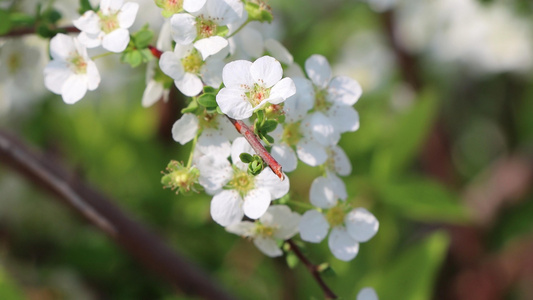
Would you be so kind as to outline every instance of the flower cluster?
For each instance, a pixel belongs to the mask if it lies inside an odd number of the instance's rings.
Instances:
[[[94,90],[101,80],[95,64],[88,55],[87,48],[101,47],[111,53],[121,53],[133,65],[132,58],[145,50],[158,59],[158,63],[148,62],[147,85],[142,102],[143,106],[150,106],[167,94],[172,85],[191,99],[172,129],[173,139],[181,144],[193,143],[188,163],[171,161],[162,180],[163,185],[183,194],[203,190],[212,197],[210,211],[213,220],[230,232],[251,240],[267,256],[281,256],[283,242],[298,234],[304,242],[318,243],[324,240],[330,230],[328,244],[334,256],[347,262],[357,255],[359,243],[369,241],[376,233],[380,223],[366,208],[354,207],[348,199],[346,187],[340,176],[350,175],[352,168],[349,158],[338,143],[343,133],[356,131],[359,127],[359,115],[353,107],[363,92],[358,82],[346,76],[334,76],[326,57],[317,54],[307,58],[303,69],[293,61],[292,55],[277,41],[263,35],[258,23],[271,20],[270,12],[264,6],[242,0],[156,1],[167,21],[162,28],[156,47],[151,46],[145,32],[130,35],[129,31],[139,8],[137,4],[120,0],[102,0],[98,10],[89,10],[73,22],[81,32],[76,38],[61,33],[52,38],[50,48],[52,60],[45,68],[45,84],[51,91],[61,95],[66,103],[75,103],[83,97],[87,90]],[[314,179],[310,187],[310,205],[292,199],[289,176],[272,166],[279,163],[285,172],[290,173],[298,167],[298,161],[320,170],[320,176]],[[306,205],[310,210],[295,212],[290,209]],[[243,133],[242,127],[253,128]]]

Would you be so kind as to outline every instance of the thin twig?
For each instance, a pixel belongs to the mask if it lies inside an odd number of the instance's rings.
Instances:
[[[26,28],[18,28],[11,31],[3,35],[0,35],[0,37],[18,37],[31,34],[35,34],[36,32],[36,27],[28,27]],[[59,31],[67,33],[77,33],[81,31],[77,28],[73,26],[67,26],[65,27],[60,27],[55,29]]]
[[[278,177],[282,180],[284,179],[284,175],[281,166],[264,147],[261,143],[258,138],[255,134],[245,123],[240,120],[236,120],[231,118],[227,116],[227,117],[235,127],[238,132],[242,134],[249,143],[254,150],[265,162]]]
[[[158,237],[149,231],[139,223],[133,220],[117,207],[106,197],[101,193],[68,173],[59,164],[49,157],[44,157],[35,153],[20,140],[0,130],[0,161],[57,197],[60,201],[79,213],[88,221],[95,225],[105,233],[142,264],[159,275],[172,285],[187,293],[198,295],[206,299],[235,299],[210,278],[206,273],[171,249]]]
[[[318,266],[311,263],[307,257],[303,254],[299,248],[295,243],[295,242],[290,239],[286,241],[290,246],[291,249],[300,260],[304,264],[322,289],[324,293],[325,299],[337,299],[337,296],[335,294],[327,285],[322,279],[318,270]]]

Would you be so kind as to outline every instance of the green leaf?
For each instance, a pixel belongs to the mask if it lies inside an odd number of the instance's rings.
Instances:
[[[198,107],[198,103],[193,97],[193,99],[186,108],[182,109],[181,112],[182,114],[187,113],[191,113],[195,112]]]
[[[206,93],[215,94],[216,90],[216,89],[210,86],[206,86],[203,88],[203,92]]]
[[[141,64],[143,60],[143,57],[141,53],[137,50],[127,50],[122,54],[121,58],[122,62],[130,64],[133,68]]]
[[[144,26],[142,29],[137,32],[132,36],[136,47],[138,49],[144,49],[148,47],[152,41],[154,34],[151,30],[147,29],[147,26]]]
[[[293,269],[298,265],[299,261],[298,257],[293,253],[295,252],[288,252],[286,256],[286,260],[287,264],[291,270],[292,269]]]
[[[91,5],[89,0],[80,0],[80,7],[78,11],[81,14],[85,13],[85,12],[90,10],[94,10]]]
[[[0,10],[0,35],[6,34],[7,33],[11,30],[12,26],[12,24],[10,16],[8,11],[4,10]]]
[[[198,97],[198,103],[203,106],[210,109],[215,109],[213,108],[217,107],[216,96],[213,94],[209,93],[205,93]]]
[[[33,26],[35,21],[35,18],[29,15],[23,13],[17,12],[11,12],[10,15],[11,22],[13,26],[18,26],[22,27]],[[2,15],[1,17],[0,15],[0,23],[4,20]]]
[[[245,7],[245,8],[248,13],[250,21],[251,20],[256,20],[262,22],[270,22],[273,20],[273,16],[271,12],[263,5],[258,4],[250,2],[246,2]]]
[[[13,282],[8,276],[3,267],[2,268],[0,264],[0,299],[21,300],[26,299],[26,298],[22,292]]]
[[[387,268],[378,273],[374,274],[378,282],[375,287],[380,299],[411,300],[422,300],[431,299],[433,295],[433,289],[439,269],[446,255],[450,241],[448,235],[443,232],[436,232],[408,249],[400,255]]]
[[[247,153],[241,153],[239,156],[241,161],[244,163],[249,163],[253,161],[253,159],[252,155],[251,155]]]
[[[392,175],[396,175],[408,166],[417,155],[427,136],[432,127],[437,112],[438,106],[437,96],[433,90],[427,89],[420,94],[410,111],[401,116],[391,125],[387,135],[383,137],[383,141],[378,148],[373,158],[372,167],[373,174],[376,178],[383,179],[389,179]]]
[[[376,189],[380,196],[381,200],[397,213],[413,220],[432,222],[440,222],[463,223],[468,221],[468,214],[466,208],[461,204],[459,196],[446,188],[438,182],[423,178],[409,178],[396,182],[379,185]]]
[[[51,38],[56,35],[57,32],[53,30],[52,30],[45,24],[41,24],[37,26],[36,30],[36,34],[46,39]]]
[[[273,120],[266,120],[263,124],[260,129],[262,132],[267,133],[273,131],[277,126],[277,121]]]

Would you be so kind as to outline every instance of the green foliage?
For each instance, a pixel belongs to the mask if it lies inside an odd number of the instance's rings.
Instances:
[[[431,299],[433,294],[432,290],[440,267],[445,258],[450,241],[446,233],[442,232],[436,232],[418,243],[410,247],[403,252],[395,257],[394,261],[379,274],[374,274],[377,282],[375,286],[379,298],[385,300],[389,299],[402,300],[422,300]]]
[[[131,65],[131,67],[136,67],[142,64],[148,62],[154,58],[151,51],[147,48],[150,44],[153,39],[154,35],[152,31],[148,29],[148,24],[132,35],[131,35],[129,44],[125,51],[121,55],[121,61]]]
[[[80,15],[81,15],[87,11],[92,10],[94,10],[92,6],[91,5],[90,0],[79,0],[80,4],[79,10],[78,11]]]
[[[437,96],[434,90],[428,89],[421,93],[410,110],[398,118],[390,128],[387,128],[387,134],[383,138],[373,158],[372,172],[375,177],[381,180],[390,178],[397,175],[409,165],[420,151],[420,147],[424,141],[434,122],[438,106]]]
[[[381,200],[393,211],[410,219],[420,221],[433,222],[465,223],[468,219],[468,215],[465,207],[461,204],[459,196],[447,189],[441,184],[435,181],[427,179],[414,177],[409,177],[400,180],[380,185],[376,188]]]
[[[8,276],[3,267],[1,263],[0,265],[0,299],[19,300],[27,299],[26,298],[22,292],[14,283]]]
[[[256,113],[257,118],[254,124],[254,131],[258,136],[262,140],[268,145],[274,143],[274,138],[267,133],[274,131],[277,126],[278,122],[274,120],[267,119],[266,115],[264,110],[258,110]]]
[[[7,33],[11,30],[12,26],[12,23],[9,12],[6,10],[0,9],[0,35],[6,34]]]

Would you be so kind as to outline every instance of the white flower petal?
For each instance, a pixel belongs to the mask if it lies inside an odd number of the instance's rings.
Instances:
[[[273,205],[268,208],[266,213],[260,218],[261,223],[266,226],[276,228],[273,234],[273,237],[283,240],[287,240],[293,236],[298,232],[298,227],[300,220],[300,216],[297,212],[292,212],[288,206],[284,205]]]
[[[106,15],[117,12],[122,6],[123,2],[123,0],[102,0],[100,3],[100,10]]]
[[[303,119],[304,124],[308,124],[308,128],[311,130],[313,138],[322,145],[327,146],[334,145],[338,142],[340,138],[340,134],[335,128],[330,119],[320,112],[315,112]]]
[[[175,42],[179,44],[184,45],[190,44],[196,39],[197,35],[196,21],[196,17],[189,14],[183,13],[179,13],[173,15],[170,20],[171,28],[171,34]]]
[[[95,63],[92,61],[87,61],[87,86],[88,90],[95,90],[98,86],[101,80],[100,75]]]
[[[223,69],[223,81],[226,88],[232,88],[244,90],[247,90],[252,88],[254,84],[254,81],[251,75],[250,70],[252,64],[250,61],[242,60],[238,60],[228,63]]]
[[[112,52],[119,53],[125,50],[130,40],[129,30],[123,28],[119,28],[115,30],[104,36],[102,43],[102,47],[107,50]]]
[[[250,68],[250,72],[254,82],[265,88],[269,88],[273,86],[281,80],[283,72],[281,65],[275,58],[268,56],[263,56],[252,63]]]
[[[255,188],[257,189],[250,190],[244,197],[243,211],[246,216],[252,219],[257,219],[263,215],[266,211],[271,203],[271,199],[270,194],[268,190],[263,188]]]
[[[185,72],[183,76],[179,79],[175,80],[175,84],[178,89],[185,95],[191,97],[198,95],[203,89],[203,84],[201,80],[197,75],[187,72]]]
[[[244,221],[236,223],[235,223],[225,227],[226,231],[230,232],[231,233],[245,237],[249,237],[253,236],[255,227],[255,223],[248,221]]]
[[[71,53],[76,52],[76,47],[75,49],[73,38],[67,35],[59,33],[53,37],[50,41],[50,54],[53,60],[65,60],[70,57]]]
[[[236,21],[243,14],[244,8],[242,1],[238,0],[211,0],[206,4],[207,12],[207,17],[216,20],[217,25],[227,25]]]
[[[314,179],[311,185],[310,192],[310,202],[315,206],[322,208],[330,208],[336,205],[338,200],[337,196],[332,189],[331,185],[329,180],[325,177],[320,176]]]
[[[91,34],[97,34],[101,31],[100,24],[100,18],[94,11],[90,10],[88,11],[87,11],[81,16],[77,19],[73,21],[73,25],[80,30]]]
[[[321,89],[326,88],[331,79],[331,68],[328,61],[325,57],[321,55],[315,54],[308,58],[305,63],[305,69],[308,76],[315,85]]]
[[[147,84],[147,85],[143,93],[142,100],[142,106],[145,107],[150,107],[160,99],[163,97],[164,91],[164,87],[161,83],[154,80],[150,80]]]
[[[139,8],[139,4],[138,3],[130,2],[126,2],[122,7],[119,12],[117,16],[117,19],[121,28],[126,28],[126,29],[132,26],[134,22]]]
[[[309,210],[302,215],[299,225],[299,230],[301,238],[305,241],[314,243],[318,243],[322,241],[327,235],[329,229],[329,225],[326,219],[323,214],[315,210]]]
[[[282,255],[283,253],[275,240],[271,238],[261,237],[257,237],[254,239],[254,243],[258,249],[266,255],[270,257],[277,257]]]
[[[276,40],[272,39],[266,39],[264,43],[266,51],[272,56],[278,60],[282,63],[289,65],[293,63],[293,57],[290,53],[281,43]]]
[[[222,60],[212,59],[208,59],[205,63],[201,68],[200,72],[202,79],[205,84],[218,89],[222,82],[222,70],[224,66],[224,62]]]
[[[196,135],[199,127],[199,123],[198,119],[196,115],[190,113],[186,113],[172,125],[172,133],[173,139],[183,145],[187,143],[193,139]]]
[[[162,54],[158,64],[163,72],[174,80],[181,79],[185,73],[180,59],[173,52],[167,51]]]
[[[377,232],[379,228],[379,223],[377,219],[374,215],[364,208],[357,208],[349,212],[345,217],[345,222],[348,234],[354,239],[359,242],[365,242],[372,238]]]
[[[341,260],[345,261],[349,261],[353,259],[358,253],[359,247],[359,243],[352,238],[347,232],[345,228],[340,226],[332,229],[328,240],[328,244],[331,251],[335,257]]]
[[[206,0],[184,0],[183,3],[183,9],[188,12],[190,13],[194,13],[199,11],[199,10],[203,8],[206,3]]]
[[[276,145],[273,145],[271,149],[271,154],[277,162],[281,164],[282,167],[285,172],[291,172],[295,170],[297,166],[297,159],[296,155],[294,151],[291,147],[284,143]]]
[[[237,120],[241,120],[249,118],[253,113],[253,106],[249,103],[243,90],[231,88],[222,88],[216,96],[216,100],[222,112],[232,118]]]
[[[357,295],[356,300],[379,300],[377,294],[373,288],[369,287],[364,287],[366,288],[362,288]]]
[[[207,194],[214,194],[218,192],[224,185],[230,181],[233,176],[233,170],[229,162],[225,157],[221,157],[217,155],[205,155],[198,159],[198,163],[197,166],[200,172],[199,182],[205,189]]]
[[[247,164],[243,163],[240,159],[240,155],[243,153],[247,153],[252,155],[256,154],[255,152],[248,142],[244,137],[237,137],[233,142],[231,146],[231,159],[234,165],[238,167],[238,168],[242,170],[246,170],[247,168]]]
[[[242,220],[243,214],[242,204],[242,200],[237,191],[233,190],[223,190],[215,195],[211,201],[210,212],[212,217],[214,221],[223,226],[227,226],[238,222]]]
[[[203,61],[209,57],[218,53],[228,46],[228,42],[225,38],[218,36],[211,36],[213,37],[206,38],[199,40],[194,43],[194,47],[201,53]]]
[[[308,139],[301,139],[298,143],[296,147],[296,152],[298,157],[301,161],[311,166],[317,166],[323,164],[327,159],[327,153],[325,149],[322,145],[315,141]]]
[[[343,181],[337,176],[334,173],[328,172],[326,177],[329,181],[330,186],[332,190],[339,199],[346,200],[347,196],[346,186],[345,185]]]
[[[85,32],[81,32],[78,36],[78,40],[79,40],[81,44],[88,48],[94,48],[99,46],[102,44],[102,40],[105,35],[103,32],[101,32],[97,34],[89,34]]]
[[[265,100],[273,104],[279,104],[283,102],[288,98],[292,96],[296,93],[296,89],[293,80],[287,77],[281,80],[272,87],[269,98]]]
[[[346,176],[351,174],[352,170],[352,168],[351,163],[348,157],[342,148],[336,145],[335,145],[331,147],[332,155],[333,155],[334,165],[336,173],[342,176]]]
[[[222,135],[217,129],[207,128],[202,131],[202,133],[198,139],[196,147],[198,148],[198,150],[205,154],[210,154],[215,155],[226,158],[230,155],[231,151],[231,144],[228,138]]]
[[[249,57],[256,58],[260,57],[263,53],[263,38],[260,32],[253,28],[246,26],[233,38],[238,39],[238,44],[242,50]]]
[[[87,88],[87,79],[86,75],[79,75],[73,74],[66,80],[62,87],[61,92],[62,97],[65,103],[69,104],[73,104],[80,100],[86,94]]]
[[[338,132],[343,133],[349,131],[355,131],[359,129],[359,116],[357,112],[353,107],[349,106],[334,105],[329,109],[327,113],[328,117]]]
[[[350,77],[344,76],[337,76],[332,79],[327,88],[327,100],[331,102],[345,105],[350,106],[354,105],[358,100],[362,93],[362,89],[358,82]]]
[[[314,99],[315,95],[311,81],[307,80],[308,79],[297,77],[299,78],[292,78],[296,88],[296,93],[285,101],[283,109],[286,117],[286,121],[291,123],[302,120],[306,115],[309,110],[314,107]]]
[[[278,199],[282,197],[289,192],[290,185],[289,178],[285,175],[283,181],[276,175],[273,172],[270,168],[265,168],[259,175],[255,176],[255,182],[257,187],[263,187],[269,190],[271,197],[272,195],[272,200]]]
[[[46,66],[44,70],[44,81],[46,88],[56,94],[61,94],[62,88],[64,84],[70,76],[74,75],[73,74],[68,65],[65,61],[57,60],[51,60]]]

